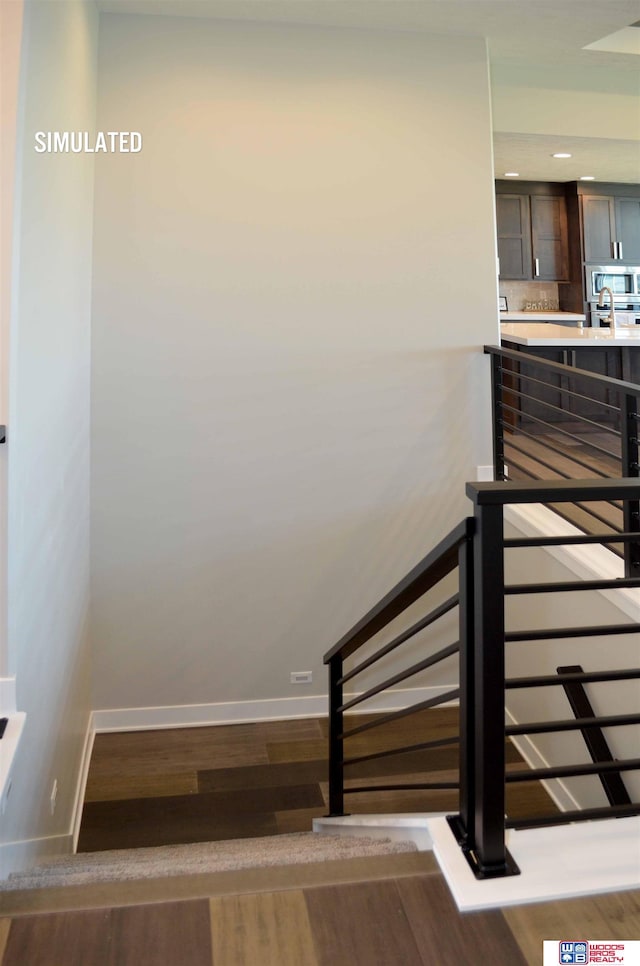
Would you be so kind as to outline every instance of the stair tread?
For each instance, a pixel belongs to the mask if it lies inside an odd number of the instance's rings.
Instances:
[[[431,851],[409,851],[350,858],[192,874],[139,879],[105,881],[79,885],[61,885],[31,889],[17,889],[0,892],[0,916],[14,916],[34,913],[133,905],[146,903],[258,892],[268,892],[413,875],[440,875],[439,866]]]

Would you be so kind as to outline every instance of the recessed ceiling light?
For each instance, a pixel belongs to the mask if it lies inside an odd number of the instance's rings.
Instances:
[[[558,153],[554,153],[552,156],[559,159],[564,159],[572,157],[573,156],[569,153],[560,152]]]
[[[519,173],[515,172],[506,172],[504,175],[504,177],[519,177]]]
[[[589,181],[595,180],[595,176],[582,176],[581,175],[580,180]]]

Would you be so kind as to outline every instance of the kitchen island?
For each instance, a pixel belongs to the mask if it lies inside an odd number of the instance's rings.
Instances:
[[[501,343],[503,347],[545,360],[640,385],[640,326],[622,326],[614,328],[567,327],[548,323],[506,323],[501,325]],[[526,392],[539,400],[518,398],[521,418],[532,417],[558,423],[571,414],[607,423],[614,417],[608,413],[607,406],[618,406],[618,393],[606,384],[584,383],[584,389],[573,386],[574,394],[568,393],[568,377],[531,362],[507,360],[505,367],[511,371],[505,380],[519,392],[527,376],[531,381],[525,384]],[[584,394],[590,398],[581,398],[576,392]]]

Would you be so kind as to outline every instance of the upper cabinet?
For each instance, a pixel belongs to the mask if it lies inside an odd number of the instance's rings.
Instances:
[[[517,280],[566,281],[569,275],[567,220],[565,199],[554,186],[526,183],[496,182],[496,205],[498,252],[501,279]]]
[[[585,262],[607,264],[616,261],[628,264],[640,264],[640,198],[597,195],[584,195],[582,199],[582,210]]]

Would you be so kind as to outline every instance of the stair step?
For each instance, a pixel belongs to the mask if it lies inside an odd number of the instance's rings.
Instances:
[[[407,851],[365,855],[328,861],[322,860],[194,874],[179,874],[161,877],[102,881],[79,885],[42,885],[38,888],[16,888],[0,892],[0,916],[14,916],[26,914],[121,906],[228,895],[277,891],[439,873],[438,863],[430,851]]]

